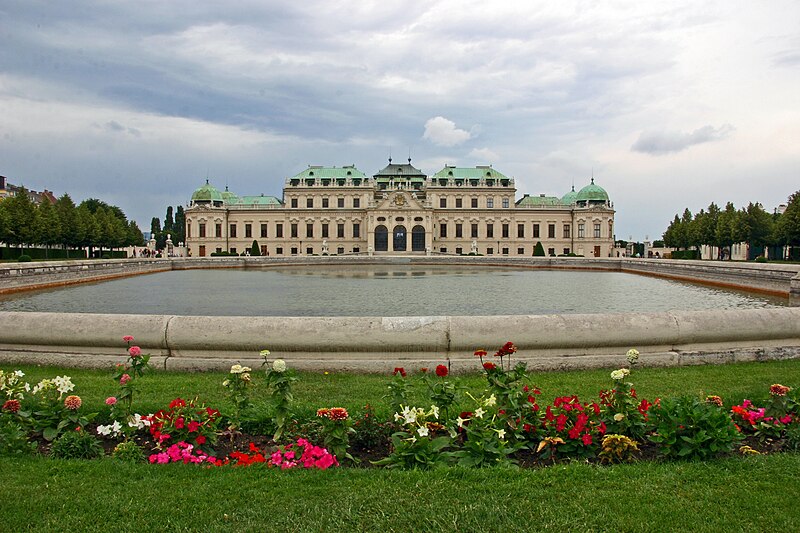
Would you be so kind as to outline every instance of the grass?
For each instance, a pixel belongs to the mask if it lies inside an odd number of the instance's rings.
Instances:
[[[107,458],[99,461],[70,461],[30,458],[0,459],[0,531],[81,531],[100,528],[108,530],[243,531],[506,531],[510,530],[631,531],[719,531],[800,530],[800,480],[790,472],[800,472],[800,454],[789,454],[680,463],[653,462],[605,467],[576,463],[535,470],[490,469],[468,470],[453,468],[429,472],[352,469],[282,472],[262,467],[206,469],[174,465],[123,464]],[[631,377],[642,397],[718,394],[730,402],[746,397],[764,398],[771,383],[800,386],[800,360],[725,365],[636,370]],[[295,389],[298,410],[309,413],[321,406],[341,405],[355,411],[368,401],[388,416],[384,395],[389,378],[370,375],[303,373]],[[176,396],[195,397],[223,410],[229,405],[221,385],[223,373],[161,373],[141,380],[141,392],[134,402],[143,413],[163,407]],[[28,382],[64,373],[71,376],[89,411],[104,410],[103,400],[117,391],[109,372],[24,366]],[[608,370],[535,374],[533,378],[547,401],[557,395],[574,394],[589,400],[610,383]],[[481,390],[483,379],[472,374],[458,379],[474,390]],[[256,401],[266,393],[261,384],[254,391]]]

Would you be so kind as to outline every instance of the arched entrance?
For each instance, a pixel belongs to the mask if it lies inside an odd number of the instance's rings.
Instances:
[[[406,228],[401,225],[396,225],[393,231],[393,251],[406,251],[407,247],[407,241]]]
[[[375,251],[378,252],[384,251],[382,252],[388,251],[388,231],[387,227],[383,225],[380,225],[375,228]]]
[[[412,251],[425,251],[425,231],[424,227],[420,225],[415,225],[412,230]]]

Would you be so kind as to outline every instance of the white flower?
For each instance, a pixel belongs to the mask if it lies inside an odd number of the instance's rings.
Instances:
[[[25,376],[24,372],[20,371],[21,370],[17,370],[13,372],[16,377],[20,377],[20,378]]]
[[[625,373],[621,370],[614,370],[616,371],[612,371],[610,375],[613,380],[618,381],[624,379],[625,375]]]
[[[428,428],[426,427],[420,427],[417,431],[417,434],[418,432],[419,436],[424,437],[428,436],[429,432]]]
[[[638,350],[634,349],[629,349],[626,355],[628,361],[631,365],[636,363],[638,360],[640,355]]]
[[[132,428],[143,429],[150,426],[151,422],[148,420],[143,418],[140,414],[136,413],[136,414],[130,416],[128,422],[128,426]]]
[[[111,432],[111,425],[99,425],[97,428],[97,433],[101,435],[106,436],[110,434]]]
[[[623,375],[627,377],[630,373],[630,370],[627,368],[622,368],[620,369],[623,373]]]
[[[411,438],[407,439],[407,441],[413,444],[414,443],[417,441],[416,437],[414,437],[412,436]]]
[[[614,420],[618,422],[622,421],[625,417],[626,416],[622,413],[618,413],[613,416]]]
[[[482,418],[485,413],[486,412],[482,409],[484,408],[479,408],[475,411],[474,416],[477,418]]]
[[[503,429],[499,429],[501,430],[497,430],[498,436],[498,438],[503,439],[504,439],[505,435],[505,430]]]
[[[270,355],[270,351],[266,349],[260,351],[260,356],[266,358]]]
[[[285,372],[287,368],[287,366],[284,360],[280,359],[276,359],[273,363],[272,367],[273,371],[280,373]]]
[[[403,418],[398,412],[394,413],[394,420],[397,421],[398,421]]]
[[[71,381],[71,378],[68,376],[58,376],[52,380],[60,394],[64,394],[70,392],[74,389],[74,385]]]
[[[496,397],[493,393],[485,402],[485,406],[490,407],[496,405]]]
[[[459,428],[463,428],[463,425],[466,420],[461,418],[460,416],[459,416],[456,421]]]
[[[416,409],[412,409],[407,406],[403,408],[403,418],[405,419],[405,423],[410,424],[416,422],[417,418],[417,413]]]
[[[226,379],[226,381],[225,379],[222,383],[222,385],[225,387],[229,386],[230,382],[230,381]]]
[[[431,406],[432,410],[431,411],[434,417],[437,419],[439,418],[439,410],[438,406],[434,405]]]
[[[240,364],[236,364],[231,366],[230,373],[233,374],[238,374],[243,372],[243,368]]]

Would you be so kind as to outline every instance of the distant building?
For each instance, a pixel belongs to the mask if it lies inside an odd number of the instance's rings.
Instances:
[[[52,192],[46,189],[41,192],[27,189],[28,195],[34,204],[38,205],[45,201],[55,204],[57,199]],[[7,197],[14,196],[19,193],[22,187],[8,183],[8,178],[4,176],[0,176],[0,200]]]
[[[574,188],[562,197],[525,195],[517,201],[514,181],[490,166],[467,168],[447,166],[432,176],[427,176],[410,164],[395,164],[390,160],[386,167],[369,178],[354,166],[336,167],[311,166],[286,180],[282,199],[272,196],[238,196],[226,188],[222,192],[207,182],[194,192],[186,212],[186,239],[189,253],[196,257],[224,251],[239,253],[249,249],[256,239],[262,254],[282,256],[365,253],[384,254],[424,254],[428,253],[532,256],[537,242],[541,242],[546,254],[551,256],[571,254],[598,257],[611,257],[614,244],[614,209],[605,190],[592,182],[576,192]]]

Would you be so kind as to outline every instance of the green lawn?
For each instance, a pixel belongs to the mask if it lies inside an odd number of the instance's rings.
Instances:
[[[169,530],[204,531],[228,530],[241,531],[531,531],[535,530],[614,531],[800,531],[800,454],[789,454],[683,463],[653,462],[607,467],[575,463],[534,470],[488,469],[482,470],[446,469],[432,472],[353,469],[281,472],[258,465],[246,468],[201,468],[179,465],[124,464],[108,458],[96,461],[68,461],[32,458],[0,460],[0,531],[81,531],[85,530],[134,531]],[[800,360],[711,366],[635,370],[631,377],[641,395],[652,399],[661,396],[718,394],[729,402],[746,397],[764,398],[771,383],[800,386]],[[340,405],[355,411],[368,401],[388,416],[384,395],[389,377],[343,374],[303,373],[295,389],[299,411],[310,413],[318,407]],[[224,373],[158,373],[141,380],[142,392],[136,403],[142,413],[161,408],[176,396],[199,397],[224,411],[228,404],[221,383]],[[537,374],[532,377],[547,400],[557,395],[576,394],[588,400],[610,384],[609,370]],[[107,371],[24,367],[29,382],[59,374],[70,375],[89,410],[103,410],[103,399],[117,390]],[[480,375],[458,378],[470,388],[480,390],[483,380]],[[256,386],[255,398],[266,393],[262,385]]]

